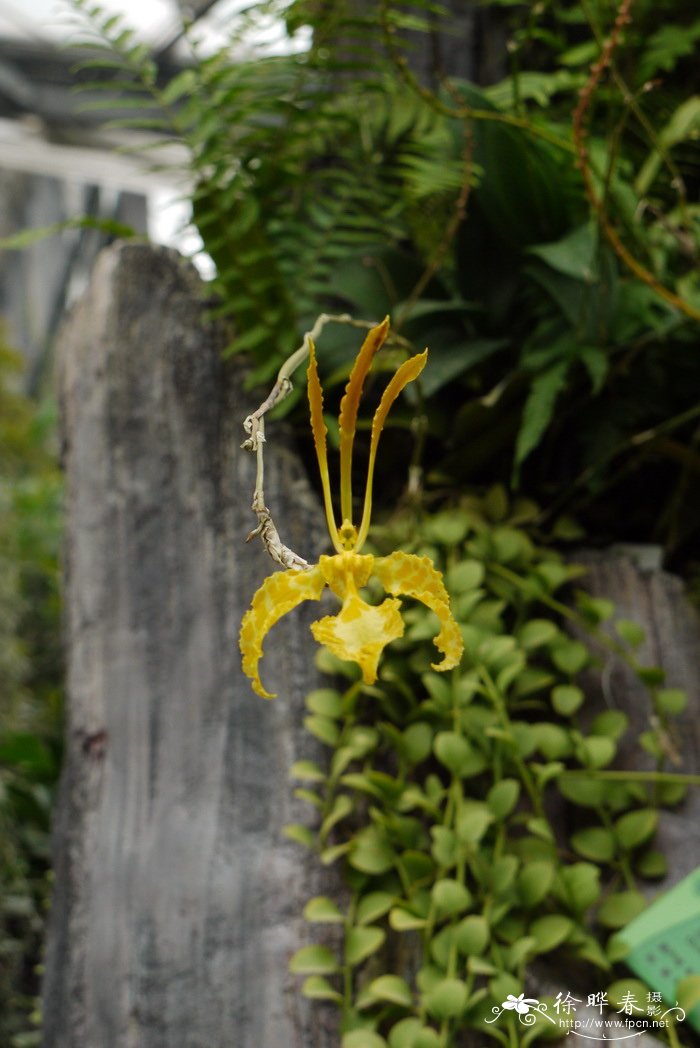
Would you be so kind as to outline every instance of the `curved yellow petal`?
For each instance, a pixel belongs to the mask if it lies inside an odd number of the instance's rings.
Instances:
[[[292,569],[275,573],[266,579],[255,594],[250,608],[243,617],[239,640],[243,670],[251,680],[254,691],[263,698],[273,698],[277,696],[266,691],[260,679],[258,665],[263,653],[263,644],[265,637],[274,624],[284,615],[304,600],[319,599],[325,586],[325,581],[318,566],[305,570]]]
[[[351,473],[352,455],[358,408],[365,380],[375,354],[381,347],[386,339],[389,326],[389,316],[384,321],[369,331],[354,362],[340,407],[339,420],[340,452],[341,518],[352,521],[352,488]]]
[[[307,388],[310,411],[311,426],[320,473],[323,493],[325,513],[330,536],[334,546],[339,553],[342,549],[334,519],[328,465],[326,436],[327,430],[323,417],[323,393],[319,377],[314,344],[309,340],[310,352],[307,376]]]
[[[369,605],[356,593],[352,593],[346,599],[338,616],[328,616],[311,624],[311,628],[315,639],[340,658],[356,662],[361,668],[364,682],[370,684],[376,681],[378,664],[382,651],[387,644],[403,635],[404,625],[399,610],[401,603],[398,599],[387,599],[377,607]]]
[[[374,469],[379,438],[391,406],[408,383],[416,379],[423,369],[427,361],[428,349],[410,358],[400,366],[385,389],[375,413],[372,424],[368,469],[363,514],[356,549],[360,549],[366,539],[369,528],[372,504],[372,490]]]
[[[442,625],[434,643],[444,657],[441,663],[432,665],[434,670],[445,671],[454,668],[461,660],[463,652],[463,641],[460,629],[450,610],[449,597],[440,572],[436,570],[429,558],[397,551],[384,558],[375,558],[374,573],[388,593],[413,597],[434,611]]]

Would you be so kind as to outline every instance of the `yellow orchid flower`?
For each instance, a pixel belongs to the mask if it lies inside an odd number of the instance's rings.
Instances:
[[[325,423],[323,419],[323,398],[313,343],[309,343],[308,392],[312,431],[321,477],[326,518],[335,556],[321,555],[318,564],[305,568],[294,568],[269,576],[258,590],[243,619],[240,634],[243,670],[251,678],[253,688],[261,697],[274,698],[262,685],[258,668],[266,634],[281,617],[305,600],[318,600],[326,586],[343,602],[339,614],[322,618],[310,625],[315,639],[340,658],[358,663],[365,683],[376,681],[379,659],[385,646],[404,634],[399,595],[415,598],[436,613],[441,626],[434,643],[444,658],[432,668],[443,672],[457,666],[463,653],[462,634],[450,611],[448,595],[441,575],[428,558],[397,551],[383,558],[360,553],[369,529],[372,500],[372,488],[378,441],[390,408],[404,387],[421,373],[427,359],[427,350],[405,361],[394,374],[382,396],[373,418],[363,510],[359,528],[352,523],[352,456],[358,408],[364,382],[373,359],[388,335],[389,319],[370,330],[355,361],[339,409],[341,526],[335,522],[329,477]],[[358,591],[373,577],[377,578],[389,596],[378,607],[367,604]]]

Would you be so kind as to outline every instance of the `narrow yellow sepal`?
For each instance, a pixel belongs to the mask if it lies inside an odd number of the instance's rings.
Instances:
[[[311,425],[316,454],[319,466],[326,518],[330,536],[336,550],[340,552],[342,548],[339,538],[334,518],[328,466],[327,445],[326,437],[327,429],[323,416],[323,393],[319,377],[314,344],[310,341],[310,352],[307,376],[307,387]]]
[[[243,617],[239,640],[243,670],[251,680],[253,689],[264,699],[277,697],[264,689],[259,675],[258,666],[263,653],[263,642],[270,629],[284,615],[305,600],[319,600],[326,583],[321,571],[316,566],[302,571],[295,569],[275,573],[266,579],[255,594],[250,608]]]
[[[444,671],[454,668],[461,660],[464,646],[460,629],[450,610],[449,597],[441,574],[428,558],[397,551],[384,558],[375,558],[373,573],[379,580],[387,592],[393,595],[404,595],[416,599],[434,611],[442,626],[434,642],[437,648],[444,656],[442,662],[431,667],[436,670]]]
[[[351,481],[352,455],[359,402],[361,398],[365,380],[375,355],[386,340],[389,327],[389,319],[387,316],[384,321],[369,331],[354,362],[340,406],[339,420],[341,502],[341,518],[352,521],[352,486]]]
[[[372,496],[373,476],[379,439],[389,411],[395,400],[408,383],[416,379],[427,363],[428,349],[410,358],[400,366],[385,389],[375,413],[372,425],[366,487],[362,519],[358,534],[357,549],[361,548],[366,538],[369,529],[372,505]]]

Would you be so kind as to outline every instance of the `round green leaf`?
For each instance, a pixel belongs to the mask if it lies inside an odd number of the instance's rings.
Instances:
[[[658,811],[646,808],[629,812],[621,816],[615,823],[615,835],[621,847],[626,850],[634,848],[648,840],[654,834],[658,821]]]
[[[591,735],[581,741],[580,745],[582,758],[585,763],[589,768],[596,769],[602,768],[611,762],[615,755],[616,751],[616,743],[612,738],[605,736],[599,736]]]
[[[622,640],[632,648],[636,648],[644,642],[646,635],[644,629],[637,623],[630,620],[621,619],[614,623],[614,628]]]
[[[389,918],[389,924],[395,931],[402,932],[417,930],[425,927],[426,923],[425,918],[420,917],[402,908],[396,907],[390,911]]]
[[[593,721],[590,727],[590,731],[591,735],[607,736],[617,740],[623,735],[629,724],[629,716],[622,711],[618,710],[606,710],[596,716]]]
[[[466,956],[481,955],[489,941],[490,933],[488,922],[483,916],[474,914],[463,918],[456,926],[454,930],[454,941],[459,951]]]
[[[518,879],[518,888],[519,894],[525,906],[531,907],[540,903],[547,895],[554,881],[555,869],[554,864],[546,860],[531,861],[524,865],[520,872]]]
[[[662,689],[657,692],[655,696],[654,702],[657,712],[666,716],[677,716],[685,711],[688,701],[688,697],[686,692],[681,689]]]
[[[528,933],[536,942],[536,952],[541,953],[549,952],[561,944],[568,936],[572,929],[573,924],[570,918],[557,914],[551,914],[537,919],[529,927]]]
[[[390,845],[375,828],[371,827],[356,837],[355,845],[349,856],[349,862],[352,867],[364,873],[379,874],[386,872],[393,866],[394,854]]]
[[[406,1007],[411,1007],[413,1002],[411,991],[405,980],[395,975],[383,975],[373,980],[367,988],[368,992],[378,1000]]]
[[[608,928],[617,929],[624,927],[635,917],[646,908],[646,900],[640,892],[631,890],[608,895],[599,908],[597,914],[597,919],[600,924]]]
[[[323,743],[331,747],[335,747],[339,739],[339,729],[334,720],[326,717],[315,715],[310,715],[304,719],[303,723],[306,729]]]
[[[582,690],[574,685],[561,685],[553,689],[551,696],[552,704],[556,712],[565,717],[572,716],[580,707],[584,700],[584,694]]]
[[[482,839],[488,828],[494,820],[492,812],[487,805],[481,802],[473,802],[465,805],[456,822],[456,831],[458,839],[464,844],[476,844]]]
[[[635,870],[641,876],[647,879],[656,879],[664,877],[668,871],[668,864],[664,854],[655,850],[649,850],[640,856],[635,862]]]
[[[322,770],[315,762],[308,760],[295,761],[290,770],[290,777],[302,781],[318,782],[325,781],[326,775]]]
[[[437,759],[455,775],[460,775],[462,769],[468,762],[472,749],[468,742],[456,732],[441,732],[435,737],[434,750]]]
[[[499,781],[488,791],[486,801],[491,811],[497,820],[502,820],[511,812],[517,803],[520,792],[520,785],[517,780],[507,778]]]
[[[389,1044],[390,1048],[414,1048],[415,1038],[422,1028],[420,1020],[414,1017],[408,1017],[403,1019],[393,1026],[389,1034]]]
[[[534,619],[525,623],[522,628],[518,631],[517,638],[519,645],[527,651],[535,649],[545,644],[550,643],[558,637],[560,632],[557,626],[551,620],[545,619]]]
[[[418,764],[427,758],[431,752],[433,739],[433,728],[425,722],[416,722],[404,730],[401,739],[401,747],[404,757],[412,764]]]
[[[596,808],[602,804],[605,796],[605,783],[599,780],[588,777],[584,773],[580,775],[563,776],[558,779],[557,786],[560,792],[566,799],[579,806]]]
[[[480,586],[483,580],[485,571],[483,563],[476,560],[465,560],[451,567],[446,574],[446,583],[449,593],[460,594],[466,591],[475,589]]]
[[[458,979],[443,979],[425,993],[424,1001],[426,1009],[430,1015],[439,1020],[453,1018],[461,1014],[467,1002],[468,994],[466,985]]]
[[[556,667],[569,676],[573,676],[582,670],[588,663],[590,659],[588,650],[584,644],[579,641],[569,639],[559,639],[550,646],[551,657]]]
[[[460,913],[469,908],[472,900],[471,894],[463,884],[453,879],[441,879],[436,882],[432,890],[432,896],[440,917],[451,916]]]
[[[328,947],[317,945],[312,945],[301,948],[293,955],[289,963],[289,970],[294,974],[304,974],[308,975],[319,974],[334,974],[338,969],[338,963],[336,957]]]
[[[301,992],[306,997],[312,999],[331,1000],[337,1003],[342,1002],[342,995],[330,985],[326,979],[321,976],[309,976],[304,982]]]
[[[380,948],[387,936],[383,929],[372,927],[355,927],[348,931],[345,941],[345,961],[352,966],[360,964]]]
[[[339,692],[334,689],[328,688],[323,688],[312,691],[308,694],[305,701],[308,709],[314,714],[332,718],[336,718],[340,716],[342,711],[342,697]]]
[[[357,907],[356,916],[357,923],[361,925],[370,924],[380,918],[390,910],[393,900],[393,896],[386,892],[377,891],[362,897]]]
[[[583,857],[599,863],[606,863],[611,862],[616,852],[615,839],[612,833],[603,827],[590,827],[574,833],[571,838],[571,845],[576,852]]]
[[[330,899],[326,897],[313,897],[306,905],[303,912],[304,917],[308,921],[318,923],[342,923],[344,919],[343,915],[335,903]]]
[[[583,912],[599,898],[600,892],[600,870],[595,866],[586,862],[575,863],[560,870],[560,878],[563,890],[561,894],[565,902],[578,912]]]

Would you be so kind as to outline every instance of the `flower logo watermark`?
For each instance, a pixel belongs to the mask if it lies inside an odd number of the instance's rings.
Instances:
[[[509,994],[501,1004],[492,1008],[492,1017],[484,1020],[487,1024],[493,1024],[506,1013],[514,1013],[522,1025],[529,1027],[534,1025],[540,1017],[560,1029],[563,1036],[573,1035],[590,1041],[607,1042],[620,1041],[638,1037],[645,1032],[654,1032],[667,1029],[685,1020],[686,1012],[676,1003],[662,1011],[661,994],[655,991],[647,992],[647,1000],[639,1002],[632,992],[625,993],[617,1010],[613,1011],[604,991],[588,994],[584,1009],[587,1014],[576,1014],[578,1006],[584,1002],[567,991],[549,1003],[525,996],[524,992],[517,995]]]

